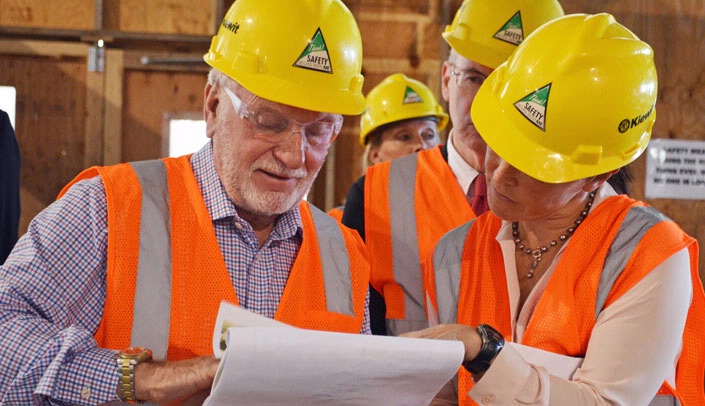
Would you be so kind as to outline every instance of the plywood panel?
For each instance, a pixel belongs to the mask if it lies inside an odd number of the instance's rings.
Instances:
[[[359,178],[363,172],[362,167],[362,158],[364,150],[359,144],[359,116],[345,116],[345,125],[341,133],[335,142],[336,146],[335,153],[335,181],[333,182],[334,192],[333,206],[339,205],[345,198],[351,185]]]
[[[446,27],[436,22],[427,23],[421,24],[420,29],[420,54],[423,59],[445,60],[447,57],[447,53],[443,50],[447,47],[444,47],[445,42],[441,35]]]
[[[182,72],[136,71],[125,71],[124,78],[125,87],[124,94],[123,118],[122,161],[132,161],[158,158],[162,156],[162,126],[164,115],[168,113],[186,113],[203,111],[203,91],[207,78],[207,74],[200,72],[194,73]]]
[[[47,205],[54,201],[62,187],[83,169],[84,157],[84,142],[87,92],[85,84],[86,70],[86,58],[70,57],[56,58],[36,56],[16,55],[0,55],[0,85],[15,86],[17,91],[16,130],[21,152],[21,181],[23,203],[20,230],[24,232],[30,219]],[[24,201],[31,202],[31,206],[24,205]]]
[[[95,29],[95,0],[64,0],[58,1],[36,0],[0,0],[0,25],[5,26],[49,28],[68,29]]]
[[[383,22],[377,20],[371,21],[363,20],[358,23],[360,27],[363,44],[363,52],[364,58],[386,58],[411,59],[417,56],[417,24],[413,22],[385,21]],[[390,38],[394,38],[393,44],[390,44]]]
[[[130,32],[202,35],[212,35],[215,31],[216,0],[204,1],[182,0],[117,0],[104,2],[105,6],[105,25],[107,29]]]

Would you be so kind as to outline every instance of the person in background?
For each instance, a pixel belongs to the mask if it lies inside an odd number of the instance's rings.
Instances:
[[[440,143],[439,133],[446,127],[449,118],[429,88],[424,84],[401,73],[395,73],[384,79],[367,94],[365,110],[361,116],[360,145],[365,148],[365,165],[369,166],[435,147]]]
[[[550,22],[533,33],[504,64],[497,68],[480,88],[471,110],[472,120],[488,146],[485,163],[491,211],[451,231],[440,240],[424,270],[430,318],[434,326],[407,336],[463,341],[466,356],[458,376],[458,387],[448,384],[433,404],[483,404],[590,405],[705,404],[703,385],[705,358],[705,297],[698,273],[698,244],[675,223],[647,204],[616,193],[606,180],[645,151],[655,122],[658,84],[653,49],[608,14],[575,14]],[[559,373],[556,367],[572,359],[583,359],[576,371]],[[534,348],[530,363],[521,356],[528,351],[515,343]]]
[[[368,168],[366,175],[353,184],[348,194],[342,223],[357,230],[366,242],[371,262],[371,320],[373,333],[394,335],[427,327],[421,265],[444,233],[466,222],[487,210],[484,170],[485,143],[477,132],[468,114],[477,90],[494,68],[504,62],[522,41],[533,31],[546,22],[563,15],[562,7],[557,0],[465,0],[442,36],[452,49],[442,68],[442,91],[453,126],[447,144]]]
[[[20,152],[15,133],[8,115],[5,111],[0,110],[0,266],[5,261],[17,241],[20,216],[20,189],[19,185],[20,173]]]
[[[361,117],[360,134],[360,144],[365,150],[363,157],[363,168],[437,146],[440,142],[439,134],[447,125],[448,117],[429,88],[424,84],[401,73],[395,73],[385,78],[367,94],[365,109]],[[330,210],[328,214],[341,221],[344,208],[344,204]]]
[[[370,264],[361,238],[303,200],[323,164],[330,145],[340,131],[344,115],[358,115],[364,109],[361,36],[353,16],[341,1],[238,0],[229,8],[204,60],[212,67],[204,93],[204,112],[209,143],[191,156],[90,168],[64,189],[60,198],[35,218],[0,271],[0,404],[91,404],[117,401],[164,403],[173,401],[200,402],[208,395],[219,363],[212,353],[213,325],[222,299],[254,312],[303,328],[352,333],[369,333],[367,306]]]

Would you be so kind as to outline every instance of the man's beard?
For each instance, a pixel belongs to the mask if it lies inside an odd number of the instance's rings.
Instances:
[[[288,169],[281,163],[277,161],[272,157],[262,156],[251,165],[246,171],[238,170],[233,159],[220,159],[216,166],[222,183],[228,196],[235,206],[256,215],[267,216],[275,216],[290,210],[297,205],[308,193],[320,169],[312,177],[308,178],[308,170],[304,168],[293,170]],[[263,190],[254,183],[253,176],[256,170],[262,170],[280,176],[298,179],[298,183],[293,191],[281,191]],[[221,145],[217,146],[222,149],[218,155],[229,157],[233,156],[230,152],[230,145]],[[217,163],[218,158],[214,157]]]
[[[238,169],[234,152],[239,146],[234,144],[232,138],[218,134],[213,139],[213,145],[214,161],[219,178],[229,198],[237,208],[259,216],[275,216],[286,212],[297,206],[308,193],[322,166],[317,169],[315,174],[308,179],[309,172],[306,167],[294,170],[289,169],[274,157],[265,154],[259,157],[245,170]],[[288,178],[296,178],[298,183],[292,192],[263,190],[256,185],[252,175],[258,170],[263,170],[271,174]],[[216,124],[221,126],[218,130],[224,135],[229,131],[223,119]]]
[[[281,164],[270,161],[255,162],[251,170],[247,175],[252,175],[254,170],[261,169],[265,169],[269,172],[295,178],[300,179],[300,183],[295,188],[293,192],[283,192],[267,190],[262,192],[256,187],[251,177],[245,178],[235,182],[231,182],[235,193],[241,198],[239,202],[235,202],[232,195],[230,197],[237,206],[254,214],[265,216],[272,216],[281,214],[290,210],[299,204],[299,203],[308,193],[318,173],[309,179],[306,179],[308,171],[304,169],[293,171],[285,169]],[[279,167],[277,170],[273,166]]]

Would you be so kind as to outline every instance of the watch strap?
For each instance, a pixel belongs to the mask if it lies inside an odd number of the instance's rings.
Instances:
[[[478,375],[487,371],[493,361],[502,349],[505,343],[504,337],[496,330],[490,326],[485,324],[482,324],[477,327],[478,334],[480,335],[482,342],[480,351],[474,359],[462,363],[463,367],[473,375]]]
[[[152,360],[152,355],[151,350],[138,347],[133,348],[129,348],[118,353],[116,357],[117,364],[120,376],[117,391],[117,395],[121,401],[133,404],[143,403],[136,398],[134,387],[134,369],[137,364]]]

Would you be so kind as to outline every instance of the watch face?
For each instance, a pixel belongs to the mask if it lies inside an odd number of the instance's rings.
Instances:
[[[126,359],[137,359],[140,361],[149,359],[153,356],[151,350],[141,347],[130,347],[121,351],[119,354],[120,357]]]

